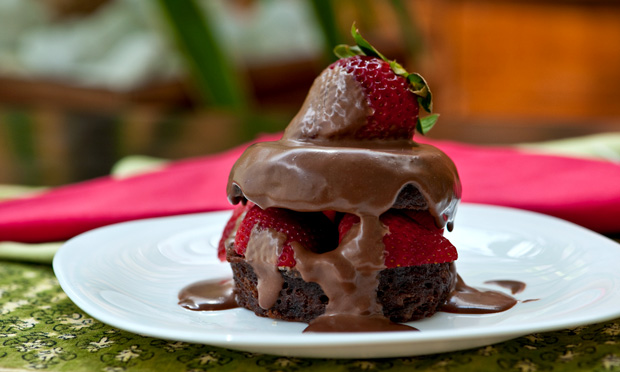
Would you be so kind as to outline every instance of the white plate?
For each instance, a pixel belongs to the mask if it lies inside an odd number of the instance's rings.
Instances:
[[[76,305],[95,318],[112,326],[136,333],[165,339],[206,344],[245,351],[303,357],[363,358],[409,356],[451,351],[487,345],[535,332],[563,329],[620,317],[620,245],[609,239],[565,221],[539,214],[507,208],[462,204],[458,213],[454,232],[446,234],[459,250],[458,271],[470,286],[502,290],[483,282],[496,279],[515,279],[527,283],[526,289],[515,297],[520,300],[538,299],[530,302],[521,302],[507,312],[484,315],[465,315],[438,313],[429,319],[411,323],[421,332],[302,334],[305,324],[260,318],[244,308],[215,312],[197,312],[184,309],[177,305],[177,294],[182,287],[201,280],[230,277],[229,266],[216,259],[216,247],[230,211],[136,221],[101,228],[81,235],[67,242],[54,257],[54,269],[61,286]]]

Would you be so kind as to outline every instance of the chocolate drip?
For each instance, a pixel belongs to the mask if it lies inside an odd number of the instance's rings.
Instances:
[[[364,316],[345,314],[335,314],[331,315],[323,315],[310,322],[309,326],[303,331],[304,333],[313,332],[374,332],[397,331],[419,331],[415,328],[404,324],[395,323],[380,315]]]
[[[297,263],[296,267],[305,281],[318,283],[329,299],[324,315],[314,320],[308,331],[327,328],[334,323],[334,316],[344,314],[355,317],[367,317],[366,328],[374,328],[370,324],[377,319],[381,319],[382,324],[387,320],[383,316],[381,306],[377,303],[378,272],[385,268],[383,256],[383,237],[387,231],[376,216],[363,216],[360,223],[353,226],[344,238],[339,246],[333,251],[321,254],[312,253],[297,244],[293,246]],[[377,331],[382,326],[373,326]]]
[[[259,229],[256,227],[252,230],[245,254],[246,260],[254,269],[256,273],[258,281],[257,287],[258,291],[258,300],[259,306],[265,309],[271,308],[276,301],[283,284],[283,280],[280,274],[277,266],[278,258],[282,252],[284,244],[287,238],[285,234],[280,233],[272,229]]]
[[[457,280],[455,288],[444,305],[440,309],[440,311],[452,313],[467,314],[480,314],[495,313],[505,311],[513,307],[518,301],[512,297],[500,292],[492,291],[481,291],[465,284],[460,275],[457,275]]]
[[[179,305],[189,310],[202,311],[226,310],[239,307],[235,299],[233,282],[230,278],[226,280],[212,280],[202,281],[188,285],[178,293]]]

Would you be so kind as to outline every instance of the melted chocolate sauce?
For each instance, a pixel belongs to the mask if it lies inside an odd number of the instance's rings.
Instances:
[[[439,311],[462,314],[484,314],[502,312],[511,308],[519,301],[508,295],[494,291],[482,291],[466,285],[458,273],[455,288]],[[369,315],[358,315],[345,312],[341,309],[337,311],[331,311],[314,319],[303,332],[374,332],[397,331],[417,331],[417,329],[408,325],[395,323],[375,312]],[[179,294],[179,305],[189,310],[202,311],[214,311],[231,309],[239,307],[234,298],[233,280],[201,281],[190,285],[182,289]],[[521,290],[526,287],[524,282],[502,280],[502,284],[510,283],[510,288],[517,287]],[[537,301],[536,299],[521,300],[522,303]],[[366,303],[370,310],[378,305],[372,306]],[[488,284],[495,284],[496,281],[487,281]]]
[[[460,275],[457,275],[457,282],[454,290],[450,295],[446,302],[440,309],[440,311],[452,313],[467,314],[483,314],[500,312],[505,311],[513,307],[518,301],[512,297],[503,293],[494,291],[481,291],[465,284]]]
[[[257,281],[258,303],[261,308],[268,309],[274,305],[278,297],[284,281],[277,267],[277,261],[283,249],[287,236],[272,229],[257,229],[256,227],[252,230],[245,254],[246,260],[253,268],[257,277]]]
[[[383,316],[361,316],[342,314],[335,314],[333,315],[324,315],[317,318],[310,322],[307,328],[304,329],[303,333],[314,332],[375,332],[398,331],[420,331],[417,329],[407,325],[392,322]]]
[[[306,282],[315,282],[319,284],[329,299],[324,314],[314,320],[315,326],[310,329],[325,329],[329,325],[334,325],[334,319],[342,319],[350,317],[357,320],[347,322],[347,324],[355,323],[362,318],[369,318],[364,324],[375,330],[380,327],[376,325],[371,325],[376,317],[383,318],[382,307],[377,301],[378,272],[385,268],[383,254],[383,249],[376,249],[377,245],[383,247],[382,239],[387,231],[377,218],[370,216],[365,216],[360,223],[353,226],[336,249],[332,251],[316,255],[297,244],[292,245],[297,263],[296,268]]]
[[[187,309],[197,311],[206,311],[225,310],[239,307],[235,299],[234,292],[234,284],[231,278],[226,280],[212,280],[202,281],[188,285],[178,293],[179,305]]]

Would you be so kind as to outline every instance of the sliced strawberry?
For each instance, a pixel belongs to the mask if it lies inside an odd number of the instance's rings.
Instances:
[[[358,139],[409,139],[413,138],[417,123],[419,110],[418,97],[411,91],[409,82],[402,76],[397,75],[392,69],[389,63],[379,58],[360,55],[344,58],[333,63],[330,67],[340,66],[347,73],[353,74],[365,93],[369,107],[372,108],[372,113],[367,119],[367,123],[356,130],[353,136]]]
[[[421,223],[411,218],[406,214],[397,210],[391,210],[380,216],[381,222],[388,228],[389,233],[384,236],[383,241],[385,248],[385,264],[387,268],[412,266],[435,263],[454,262],[458,257],[456,249],[442,234],[442,230],[433,225],[430,225],[428,212],[421,212],[417,213]],[[359,223],[359,217],[352,214],[345,214],[339,226],[339,236],[341,240],[353,225]]]
[[[336,220],[337,212],[333,210],[329,210],[321,212],[326,216],[326,217],[330,219],[330,221],[335,222]]]
[[[436,225],[435,219],[428,211],[424,210],[401,210],[401,212],[405,214],[412,219],[427,229],[433,231],[438,229]],[[439,229],[440,233],[443,234],[443,229]]]
[[[300,212],[279,208],[268,208],[264,210],[255,205],[248,211],[237,232],[235,240],[235,250],[237,254],[244,255],[253,229],[272,229],[287,236],[283,249],[278,261],[278,266],[294,267],[296,263],[291,243],[296,242],[305,248],[316,253],[322,253],[335,249],[338,241],[336,226],[322,212]]]
[[[245,212],[254,206],[254,203],[248,201],[244,206],[244,204],[240,204],[234,209],[231,217],[226,224],[219,242],[217,251],[218,257],[221,261],[226,261],[226,249],[225,244],[227,240],[231,237],[237,224],[238,219],[243,217],[244,212]]]

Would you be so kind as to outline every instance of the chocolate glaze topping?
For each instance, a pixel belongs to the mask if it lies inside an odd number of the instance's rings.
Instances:
[[[257,143],[248,148],[232,169],[229,178],[227,192],[229,200],[235,205],[245,198],[251,200],[262,208],[277,207],[307,212],[333,210],[361,215],[379,216],[394,205],[400,192],[408,185],[413,185],[422,195],[430,212],[435,218],[438,226],[451,228],[461,193],[461,187],[456,168],[450,159],[435,147],[410,141],[367,141],[355,143],[358,147],[352,147],[353,142],[343,141],[334,146],[325,146],[312,143],[282,139],[276,142]]]

